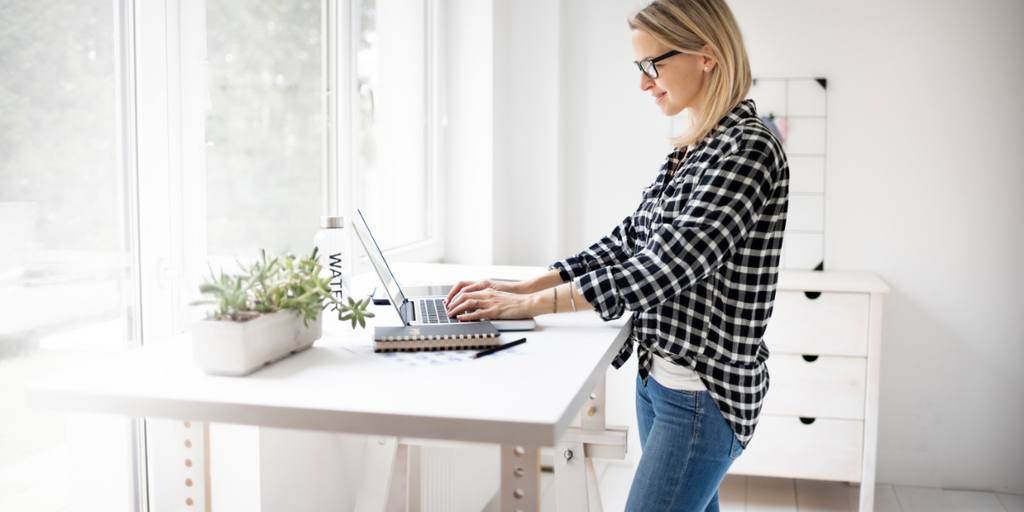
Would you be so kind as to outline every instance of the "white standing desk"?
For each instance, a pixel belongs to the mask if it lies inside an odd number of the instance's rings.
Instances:
[[[603,379],[606,370],[630,331],[623,321],[605,323],[593,312],[540,316],[536,331],[503,334],[503,343],[525,335],[529,352],[506,358],[487,357],[467,363],[393,371],[342,347],[355,339],[371,344],[372,325],[365,330],[326,333],[313,347],[243,378],[208,376],[193,364],[189,333],[133,350],[94,365],[43,378],[29,385],[29,401],[35,407],[121,415],[374,435],[367,446],[379,453],[382,464],[367,463],[356,510],[384,510],[396,446],[416,443],[417,439],[501,444],[501,510],[538,511],[540,447],[554,447],[560,509],[600,510],[590,457],[625,450],[625,432],[604,429]],[[435,271],[437,276],[494,277],[520,277],[524,269],[420,265],[408,268]],[[570,421],[582,410],[582,429],[569,428]],[[590,503],[577,496],[591,494]],[[377,321],[390,319],[385,313]]]

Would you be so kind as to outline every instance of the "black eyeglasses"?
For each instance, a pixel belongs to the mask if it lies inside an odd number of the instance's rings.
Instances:
[[[638,62],[634,61],[634,62],[643,73],[649,78],[653,80],[659,76],[656,64],[658,62],[681,53],[681,52],[673,50],[652,59],[646,59]]]

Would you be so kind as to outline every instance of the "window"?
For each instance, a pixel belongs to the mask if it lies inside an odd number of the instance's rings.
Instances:
[[[210,102],[206,111],[206,175],[207,243],[210,256],[253,258],[258,248],[300,254],[310,251],[323,209],[323,157],[326,127],[323,114],[322,11],[321,3],[306,0],[206,0],[207,84]]]
[[[105,510],[127,510],[131,506],[132,488],[129,434],[133,425],[125,418],[66,413],[28,408],[24,384],[46,373],[93,362],[138,344],[139,309],[136,294],[131,178],[119,160],[117,84],[116,4],[108,0],[15,0],[0,5],[0,244],[0,419],[0,510],[58,510],[88,500],[105,505]]]
[[[206,245],[210,262],[228,266],[237,258],[254,258],[258,248],[295,253],[309,252],[322,214],[349,215],[351,208],[362,208],[385,250],[421,248],[419,258],[440,258],[435,202],[436,180],[432,100],[437,94],[433,83],[432,4],[424,0],[358,0],[325,3],[306,0],[206,0],[205,20],[208,100],[205,116]],[[351,105],[332,127],[324,89],[330,81],[349,84],[338,91],[350,94]],[[352,50],[353,58],[331,61],[324,56]],[[326,156],[332,152],[341,156],[333,160]]]
[[[429,114],[428,65],[429,54],[427,4],[422,0],[360,0],[359,7],[356,71],[358,100],[355,168],[356,205],[362,209],[384,250],[407,246],[433,237],[433,221],[429,214],[433,197],[428,149]]]

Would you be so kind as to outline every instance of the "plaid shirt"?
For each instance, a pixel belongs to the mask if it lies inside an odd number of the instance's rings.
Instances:
[[[581,253],[552,265],[565,281],[574,280],[579,291],[606,321],[632,311],[633,332],[612,364],[617,369],[631,356],[634,343],[638,344],[639,374],[645,385],[652,365],[652,351],[669,361],[696,371],[744,448],[752,436],[769,382],[765,361],[770,354],[762,338],[772,312],[788,203],[789,166],[779,141],[758,118],[753,101],[747,99],[725,116],[709,135],[690,149],[680,148],[671,152],[653,184],[645,189],[639,207],[608,235]]]

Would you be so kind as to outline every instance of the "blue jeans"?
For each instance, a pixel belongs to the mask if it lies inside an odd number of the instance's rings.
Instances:
[[[637,376],[636,405],[642,455],[629,494],[626,506],[626,512],[698,512],[702,511],[715,512],[719,510],[718,487],[732,463],[744,450],[707,391],[682,391],[665,388],[649,376],[646,388]]]

